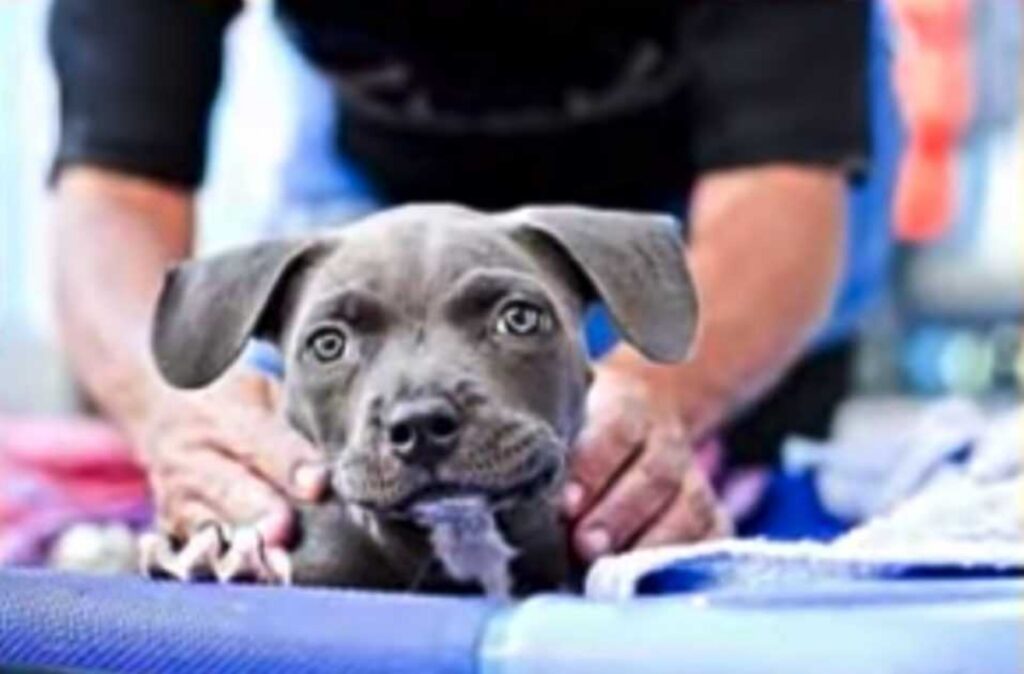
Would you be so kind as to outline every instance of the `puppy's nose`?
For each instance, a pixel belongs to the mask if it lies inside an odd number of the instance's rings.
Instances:
[[[393,451],[399,458],[408,463],[430,468],[450,454],[456,447],[461,420],[457,410],[450,402],[440,396],[398,402],[392,409],[387,419],[386,428],[388,443]]]

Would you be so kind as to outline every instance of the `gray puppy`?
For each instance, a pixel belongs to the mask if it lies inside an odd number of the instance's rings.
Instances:
[[[678,223],[669,216],[542,206],[490,215],[450,205],[416,205],[389,210],[326,234],[304,239],[272,241],[181,265],[168,274],[158,305],[152,345],[160,372],[174,386],[192,388],[209,384],[233,363],[251,337],[274,341],[285,356],[284,403],[289,423],[324,453],[332,468],[333,495],[323,505],[302,508],[300,539],[288,558],[268,554],[254,533],[217,526],[198,533],[181,548],[158,536],[147,543],[144,564],[149,570],[184,577],[206,572],[227,580],[251,575],[263,580],[357,587],[454,591],[481,588],[496,596],[562,587],[568,574],[565,534],[555,504],[572,442],[583,422],[584,400],[591,376],[580,330],[581,315],[590,300],[603,301],[622,337],[653,361],[677,361],[687,356],[697,321],[697,298],[685,265]]]

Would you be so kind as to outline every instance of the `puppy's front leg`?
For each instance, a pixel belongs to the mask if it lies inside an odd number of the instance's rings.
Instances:
[[[309,585],[401,590],[409,589],[412,573],[402,564],[419,558],[417,554],[405,554],[404,548],[389,556],[367,529],[354,521],[346,506],[337,500],[330,500],[320,504],[300,507],[300,528],[298,542],[291,555],[295,584]]]

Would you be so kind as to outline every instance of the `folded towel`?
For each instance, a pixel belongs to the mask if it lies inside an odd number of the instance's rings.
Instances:
[[[806,542],[788,543],[760,540],[735,540],[639,551],[599,561],[586,577],[586,593],[595,598],[619,599],[639,594],[700,591],[722,588],[804,588],[835,581],[1024,576],[1024,510],[1020,501],[1024,486],[1024,407],[993,421],[966,407],[952,402],[929,411],[915,432],[894,442],[885,465],[888,470],[867,481],[864,465],[845,465],[854,453],[831,447],[817,454],[805,447],[806,468],[819,471],[819,486],[855,485],[857,476],[866,495],[861,506],[875,514],[831,543]],[[836,480],[836,473],[848,473],[843,480]]]
[[[586,576],[585,594],[593,599],[619,600],[639,595],[698,592],[727,589],[788,590],[812,591],[816,588],[827,588],[831,583],[864,580],[971,578],[1024,576],[1024,545],[1007,543],[983,544],[961,542],[881,546],[871,549],[814,542],[789,543],[755,539],[720,541],[687,546],[673,546],[632,552],[599,560]]]

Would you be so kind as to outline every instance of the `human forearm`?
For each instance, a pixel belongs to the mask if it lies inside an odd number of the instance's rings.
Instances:
[[[188,254],[192,244],[193,204],[189,194],[151,182],[91,168],[70,168],[63,172],[56,187],[52,215],[58,320],[65,349],[77,377],[101,409],[133,433],[141,423],[149,403],[161,386],[149,358],[148,339],[151,313],[165,267]]]
[[[790,366],[828,314],[841,266],[844,239],[843,214],[843,180],[840,173],[821,169],[772,166],[711,174],[700,181],[694,195],[689,262],[701,297],[701,327],[692,359],[679,365],[659,366],[647,363],[626,347],[617,349],[606,361],[607,366],[642,372],[644,379],[673,394],[684,421],[694,436],[702,436],[772,384]]]
[[[166,531],[183,536],[209,520],[256,525],[269,545],[281,545],[288,540],[293,514],[282,493],[301,500],[315,500],[323,491],[327,476],[313,447],[289,428],[275,408],[269,382],[253,371],[238,369],[202,391],[179,391],[163,384],[151,360],[149,338],[153,310],[166,266],[188,255],[192,247],[193,205],[188,194],[147,181],[94,170],[70,169],[62,175],[55,194],[54,231],[59,320],[66,349],[77,376],[100,407],[129,433],[150,474],[159,525]]]

